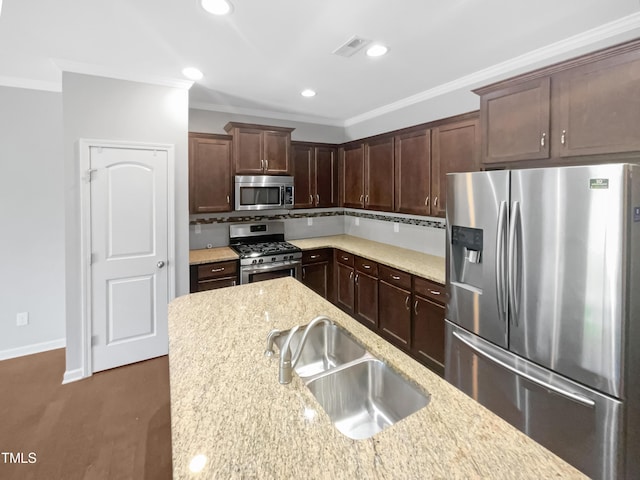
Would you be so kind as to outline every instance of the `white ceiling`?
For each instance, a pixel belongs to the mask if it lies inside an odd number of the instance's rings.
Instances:
[[[190,99],[192,106],[280,115],[297,115],[323,123],[343,124],[370,112],[561,41],[571,48],[570,37],[579,36],[581,43],[606,39],[610,30],[618,34],[622,28],[637,36],[640,29],[640,0],[402,0],[231,0],[235,11],[228,17],[213,17],[202,10],[197,0],[4,0],[0,17],[0,84],[55,90],[61,89],[61,69],[133,79],[182,79],[181,72],[185,66],[196,66],[206,77],[191,88]],[[363,51],[348,59],[330,53],[354,34],[386,44],[391,51],[382,58],[367,58]],[[319,93],[313,98],[302,98],[300,90],[311,87]],[[606,26],[614,21],[614,30]]]

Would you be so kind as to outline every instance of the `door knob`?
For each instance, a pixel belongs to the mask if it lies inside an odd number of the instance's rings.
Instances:
[[[160,261],[157,263],[157,267],[159,268],[163,268],[165,266],[165,262],[164,261]]]

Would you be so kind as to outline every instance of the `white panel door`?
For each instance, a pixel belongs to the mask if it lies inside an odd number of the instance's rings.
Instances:
[[[168,255],[167,152],[132,148],[90,147],[91,242],[92,372],[99,371],[167,354],[168,350],[167,314],[168,294],[168,270],[166,266]]]

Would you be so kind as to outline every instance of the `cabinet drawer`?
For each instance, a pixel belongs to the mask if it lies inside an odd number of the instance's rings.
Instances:
[[[354,265],[356,269],[369,275],[376,277],[378,276],[378,264],[370,260],[360,257],[356,256],[354,259]]]
[[[407,290],[411,290],[411,275],[409,273],[391,268],[384,265],[379,265],[379,278],[384,281],[392,285],[394,285]]]
[[[233,276],[235,276],[237,272],[237,261],[229,261],[225,262],[219,262],[199,265],[197,271],[197,279],[200,280]]]
[[[331,249],[322,249],[318,250],[311,250],[302,252],[302,263],[305,264],[325,262],[331,260]]]
[[[414,276],[414,292],[418,294],[442,304],[446,303],[446,291],[445,286],[420,277]]]
[[[340,250],[336,250],[336,260],[340,263],[350,266],[354,266],[354,258],[355,256],[349,253]]]
[[[233,277],[219,278],[199,281],[197,285],[197,292],[201,292],[215,289],[228,287],[237,285],[237,279],[234,275]]]

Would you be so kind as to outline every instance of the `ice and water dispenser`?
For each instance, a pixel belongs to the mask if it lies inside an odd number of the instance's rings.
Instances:
[[[451,274],[451,282],[463,286],[471,286],[473,290],[482,290],[482,262],[483,240],[483,230],[481,229],[452,225],[451,230],[451,253],[453,262]]]

